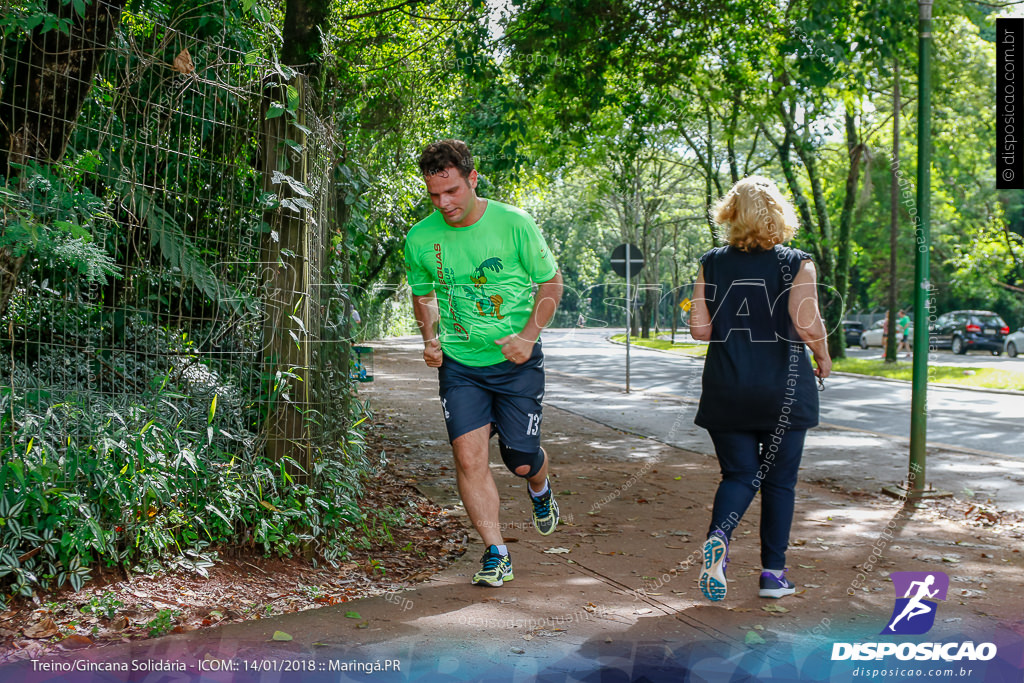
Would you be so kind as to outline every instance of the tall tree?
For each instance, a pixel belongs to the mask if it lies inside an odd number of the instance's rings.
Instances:
[[[44,13],[31,18],[36,27],[21,41],[7,74],[3,74],[3,91],[0,97],[0,181],[11,179],[25,163],[32,161],[48,166],[62,157],[92,84],[96,70],[116,30],[126,0],[85,0],[78,2],[47,0]],[[25,250],[16,255],[14,245],[0,246],[0,316],[5,312],[28,254]]]

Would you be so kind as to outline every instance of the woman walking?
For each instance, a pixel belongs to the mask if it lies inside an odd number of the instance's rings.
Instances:
[[[690,330],[693,338],[710,342],[703,375],[703,387],[695,423],[709,431],[723,475],[716,493],[699,583],[702,593],[713,602],[726,597],[726,570],[730,536],[759,489],[762,495],[760,532],[762,568],[759,596],[776,599],[796,592],[786,576],[785,557],[795,505],[795,488],[806,430],[817,425],[819,407],[815,375],[821,383],[831,372],[825,329],[819,313],[815,269],[810,254],[782,245],[794,236],[798,224],[794,210],[771,180],[756,175],[740,180],[717,205],[713,213],[727,246],[710,250],[700,258],[701,267],[694,290]],[[810,347],[817,369],[813,370],[804,345]]]

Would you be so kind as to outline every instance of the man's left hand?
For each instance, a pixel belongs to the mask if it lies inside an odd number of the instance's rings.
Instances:
[[[495,340],[495,343],[502,347],[502,352],[506,359],[518,364],[522,364],[529,360],[532,354],[533,348],[535,343],[519,335],[514,334]]]

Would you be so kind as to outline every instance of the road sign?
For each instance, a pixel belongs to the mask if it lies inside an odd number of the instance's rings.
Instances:
[[[626,393],[630,392],[630,340],[633,297],[631,290],[631,284],[632,276],[639,272],[645,264],[642,251],[633,244],[622,244],[613,250],[610,261],[613,271],[626,279]]]
[[[612,253],[610,261],[613,271],[621,277],[627,277],[627,262],[626,264],[627,245],[629,249],[629,271],[631,275],[636,275],[645,266],[644,256],[640,249],[634,245],[629,245],[623,244],[615,248]]]

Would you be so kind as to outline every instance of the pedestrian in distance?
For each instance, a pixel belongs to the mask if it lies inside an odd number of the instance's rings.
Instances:
[[[794,236],[798,225],[794,209],[770,179],[754,175],[739,181],[716,205],[713,215],[726,245],[703,254],[693,296],[690,326],[692,338],[710,342],[702,377],[702,390],[695,423],[709,431],[723,475],[716,492],[699,581],[700,590],[712,602],[724,599],[727,592],[726,571],[731,534],[759,490],[761,494],[760,538],[762,569],[759,588],[760,597],[779,598],[796,592],[786,575],[786,556],[795,503],[795,487],[807,429],[818,425],[819,409],[817,379],[821,388],[831,371],[825,328],[818,309],[816,273],[810,254],[783,245]],[[818,369],[813,369],[805,348],[809,346]]]
[[[881,343],[882,357],[884,358],[886,353],[889,330],[889,310],[886,310],[883,315],[882,322],[882,332]]]
[[[413,296],[414,314],[424,342],[423,358],[429,367],[438,368],[439,396],[454,457],[458,490],[467,512],[486,548],[481,569],[471,580],[476,585],[496,587],[514,578],[511,560],[499,527],[499,495],[488,464],[489,437],[497,433],[500,456],[508,470],[527,481],[535,528],[544,536],[556,530],[560,515],[548,479],[548,458],[539,441],[545,383],[543,354],[539,335],[555,313],[562,294],[562,278],[554,258],[534,220],[519,208],[477,196],[478,174],[468,147],[461,140],[444,140],[425,147],[418,164],[435,211],[410,229],[405,242],[406,269]]]
[[[905,310],[901,309],[898,314],[897,324],[899,336],[899,343],[897,353],[905,351],[908,358],[911,354],[909,336],[911,325],[911,321]]]

